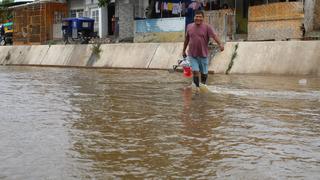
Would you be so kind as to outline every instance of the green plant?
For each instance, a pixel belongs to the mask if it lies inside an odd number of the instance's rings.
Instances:
[[[231,59],[229,63],[228,67],[225,73],[225,74],[229,74],[233,66],[235,58],[237,57],[237,50],[239,45],[238,42],[235,46],[235,48],[231,57]]]
[[[13,18],[12,14],[12,10],[10,10],[9,11],[8,6],[13,3],[15,2],[12,0],[2,0],[2,2],[0,2],[0,22],[2,23]]]
[[[101,43],[99,42],[92,45],[92,52],[99,60],[100,56],[100,55],[102,51],[101,47]]]
[[[49,45],[50,48],[52,45],[56,45],[57,43],[57,42],[53,40],[49,40],[48,42],[47,40],[47,44]]]
[[[110,0],[98,0],[98,5],[99,7],[103,7],[107,6],[110,2]]]

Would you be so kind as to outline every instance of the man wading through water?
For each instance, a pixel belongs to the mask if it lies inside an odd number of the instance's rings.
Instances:
[[[184,42],[183,53],[182,52],[183,57],[188,59],[191,64],[192,69],[193,73],[193,81],[196,86],[196,91],[198,94],[200,85],[199,78],[201,72],[201,83],[205,85],[207,80],[208,74],[208,67],[209,63],[208,56],[208,46],[210,38],[212,38],[216,41],[219,46],[220,50],[223,51],[224,47],[220,40],[214,32],[212,28],[203,22],[204,18],[204,12],[199,10],[195,12],[194,23],[187,25],[186,37]],[[187,56],[186,49],[189,44],[188,52],[188,56]]]

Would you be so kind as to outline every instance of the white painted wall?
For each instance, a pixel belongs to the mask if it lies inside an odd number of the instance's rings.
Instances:
[[[85,5],[83,0],[69,0],[68,2],[68,6],[69,10],[82,9],[84,9]]]
[[[224,52],[219,53],[215,56],[209,69],[217,73],[225,73],[235,49],[235,45],[238,44],[237,55],[235,59],[230,73],[237,74],[275,74],[298,75],[316,75],[320,76],[320,53],[317,52],[320,47],[320,41],[277,41],[269,42],[240,42],[226,43]]]
[[[99,37],[103,38],[107,36],[108,34],[108,11],[107,7],[101,7],[99,13],[100,11],[100,15],[99,18],[100,16],[99,27]]]

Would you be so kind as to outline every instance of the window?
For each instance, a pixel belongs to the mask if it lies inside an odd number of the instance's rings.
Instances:
[[[81,12],[77,12],[77,17],[84,17],[83,14],[84,14],[82,10]]]
[[[70,10],[70,17],[76,17],[76,10]]]
[[[91,18],[94,19],[96,24],[99,23],[99,9],[92,9],[91,12]]]
[[[87,28],[90,26],[90,22],[83,22],[82,25],[82,27]]]
[[[84,11],[83,9],[77,9],[75,10],[70,10],[70,17],[83,17],[84,13],[83,15]]]

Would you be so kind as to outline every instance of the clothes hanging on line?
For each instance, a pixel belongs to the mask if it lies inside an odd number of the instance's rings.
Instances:
[[[172,14],[176,15],[181,13],[182,11],[182,4],[180,3],[173,3],[173,5]]]
[[[163,10],[168,11],[168,4],[169,3],[165,2],[163,4],[164,9],[163,7]]]
[[[156,14],[161,13],[161,5],[159,1],[156,1],[155,6],[155,12],[158,13]]]

